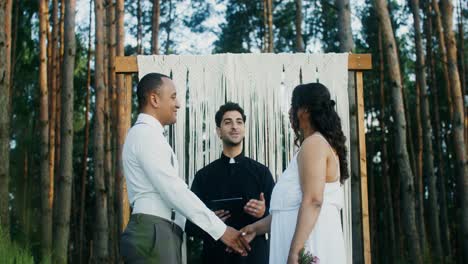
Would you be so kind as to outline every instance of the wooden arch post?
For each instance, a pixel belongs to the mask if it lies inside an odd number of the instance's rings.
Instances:
[[[357,120],[357,131],[350,131],[357,136],[357,142],[351,142],[353,149],[353,144],[357,144],[356,148],[358,149],[359,157],[359,163],[356,167],[359,171],[355,173],[360,176],[361,198],[362,225],[363,245],[364,264],[371,264],[371,247],[368,204],[368,191],[367,186],[368,182],[367,175],[367,169],[364,114],[364,94],[363,71],[372,69],[372,59],[371,54],[350,54],[348,58],[348,71],[352,73],[353,79],[355,86],[355,94],[356,102],[349,105],[355,105],[357,109],[350,110],[356,112]],[[120,183],[121,196],[119,201],[121,205],[119,218],[121,219],[121,231],[126,227],[130,214],[130,210],[124,177],[121,165],[121,156],[123,145],[127,131],[130,127],[132,87],[132,78],[134,74],[138,74],[137,58],[134,56],[117,56],[115,62],[115,72],[118,77],[119,86],[118,93],[119,113],[118,126],[118,154],[119,164],[117,174],[118,179],[117,183]]]

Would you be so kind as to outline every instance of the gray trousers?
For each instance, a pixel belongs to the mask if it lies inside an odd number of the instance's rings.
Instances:
[[[170,264],[182,264],[181,256],[182,236],[183,232],[181,228],[174,223],[162,218],[151,215],[141,214],[132,214],[125,230],[121,235],[120,248],[120,254],[123,259],[124,263],[135,264],[151,263]]]

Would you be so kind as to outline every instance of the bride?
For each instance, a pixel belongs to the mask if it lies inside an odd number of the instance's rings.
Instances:
[[[301,250],[318,258],[321,264],[335,264],[346,263],[345,245],[343,236],[340,212],[344,204],[344,194],[342,184],[348,177],[347,150],[345,144],[345,137],[342,131],[340,118],[334,108],[335,102],[330,99],[330,94],[327,88],[318,82],[296,86],[292,96],[292,103],[289,112],[291,125],[296,135],[296,144],[300,147],[274,188],[270,204],[270,216],[245,227],[241,230],[248,241],[259,235],[271,232],[270,251],[270,264],[298,264]]]

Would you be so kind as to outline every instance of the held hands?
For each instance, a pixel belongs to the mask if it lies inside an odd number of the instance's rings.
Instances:
[[[221,240],[228,248],[229,249],[243,256],[247,256],[249,254],[246,252],[251,250],[251,248],[248,241],[240,234],[242,233],[238,231],[233,228],[228,226],[225,232],[221,238]]]
[[[256,232],[253,226],[254,225],[248,225],[240,230],[241,235],[244,240],[248,243],[249,243],[255,238],[256,234]],[[231,253],[235,251],[233,248],[229,247],[225,250],[230,253]]]
[[[260,218],[264,216],[266,208],[265,203],[265,199],[263,191],[260,195],[260,200],[252,199],[244,206],[244,212],[256,218]]]
[[[256,236],[256,232],[257,233],[253,225],[248,225],[246,226],[240,230],[240,231],[242,235],[246,240],[246,241],[250,243]]]

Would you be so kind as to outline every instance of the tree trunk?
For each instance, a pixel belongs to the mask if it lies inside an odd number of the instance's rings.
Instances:
[[[387,245],[389,248],[391,260],[395,260],[397,256],[396,251],[396,245],[394,217],[392,199],[391,194],[392,192],[390,180],[389,167],[388,158],[389,160],[386,138],[386,119],[385,110],[386,103],[385,96],[384,59],[381,27],[379,26],[378,38],[379,48],[379,76],[380,98],[380,103],[381,107],[380,112],[380,118],[379,122],[382,135],[382,172],[382,181],[384,196],[384,226],[388,233],[389,240]]]
[[[6,27],[8,17],[11,18],[8,14],[7,5],[10,0],[0,0],[0,158],[1,162],[0,169],[0,226],[5,232],[9,236],[9,195],[10,161],[10,85],[9,83],[10,79],[7,74],[10,63],[7,59],[7,46],[6,42],[7,38],[7,34],[10,34]]]
[[[451,258],[450,233],[449,225],[447,214],[447,206],[445,186],[446,181],[445,166],[443,156],[442,141],[444,140],[442,135],[440,118],[439,113],[440,112],[439,105],[439,87],[437,81],[435,69],[435,62],[433,54],[432,39],[432,20],[431,15],[432,9],[430,4],[425,4],[425,9],[426,19],[425,23],[426,47],[427,60],[429,64],[430,82],[431,91],[434,106],[432,111],[434,118],[434,130],[435,148],[437,153],[435,162],[437,169],[437,177],[439,189],[439,201],[440,215],[441,239],[444,251],[443,256],[448,259],[444,260],[446,261]]]
[[[267,52],[268,46],[268,25],[267,4],[268,6],[267,1],[269,0],[264,0],[262,1],[263,17],[263,24],[262,41],[261,49],[263,53],[266,52]]]
[[[128,198],[124,187],[125,183],[125,180],[123,176],[122,157],[123,146],[126,134],[130,125],[130,105],[127,105],[128,97],[131,97],[131,89],[129,92],[124,85],[124,79],[122,74],[117,76],[117,94],[118,116],[117,134],[118,144],[117,159],[118,163],[116,184],[117,192],[119,224],[119,232],[121,232],[127,223],[127,215],[129,212],[129,207]],[[116,49],[117,56],[123,56],[124,54],[125,35],[124,24],[124,0],[117,0],[116,4],[117,26],[117,51]]]
[[[95,0],[95,77],[95,85],[96,97],[94,121],[94,142],[93,146],[94,150],[94,174],[96,202],[96,218],[95,231],[96,239],[94,244],[96,257],[97,262],[108,262],[108,231],[107,208],[107,193],[105,183],[104,165],[105,161],[104,145],[105,121],[104,119],[106,111],[105,106],[106,89],[104,81],[105,76],[104,67],[104,27],[105,13],[103,0]]]
[[[410,255],[410,263],[422,263],[422,258],[419,239],[416,224],[414,201],[414,178],[411,169],[408,155],[406,137],[407,137],[402,90],[400,71],[400,67],[398,60],[395,40],[387,6],[385,0],[374,0],[380,24],[382,28],[383,37],[387,60],[391,85],[395,125],[395,141],[396,157],[402,184],[402,204],[404,213],[404,224],[406,233],[408,233],[408,248]]]
[[[369,197],[368,202],[370,241],[370,245],[375,245],[372,249],[371,262],[376,262],[379,257],[380,248],[377,246],[378,242],[377,237],[377,220],[376,193],[376,177],[374,166],[373,157],[376,153],[375,146],[375,134],[374,129],[371,125],[373,122],[375,117],[374,104],[374,91],[370,90],[366,99],[366,104],[370,110],[369,117],[367,124],[366,124],[368,136],[366,136],[365,140],[367,160],[372,161],[367,163],[367,171],[368,185],[367,183],[368,197]]]
[[[65,20],[64,28],[67,28],[64,38],[64,51],[63,72],[61,95],[62,110],[61,113],[61,139],[62,145],[60,153],[60,166],[57,199],[57,222],[55,226],[56,230],[54,234],[54,263],[67,263],[67,257],[69,237],[71,205],[71,197],[73,177],[73,161],[72,157],[73,149],[73,99],[74,95],[73,82],[76,48],[75,39],[75,10],[76,4],[75,0],[64,1],[65,7]]]
[[[415,156],[415,197],[416,195],[415,206],[416,212],[418,219],[417,221],[421,223],[418,226],[420,236],[421,248],[423,253],[427,252],[426,251],[426,230],[424,212],[424,196],[423,192],[424,188],[423,169],[423,153],[424,149],[423,144],[423,134],[421,120],[421,81],[419,80],[421,77],[419,70],[416,73],[416,81],[415,86],[416,90],[415,103],[415,107],[414,111],[408,107],[405,112],[406,112],[408,120],[411,118],[409,113],[414,113],[415,117],[416,137],[416,144],[412,145],[416,147]],[[408,121],[409,138],[411,142],[411,128],[410,121]],[[406,103],[408,105],[407,100]]]
[[[160,0],[153,0],[152,22],[152,48],[151,50],[152,54],[159,54],[159,36],[160,16]]]
[[[462,1],[460,0],[458,2],[458,11],[459,11],[457,16],[458,20],[458,49],[457,47],[458,55],[458,66],[460,78],[462,95],[464,99],[466,95],[466,72],[465,57],[464,36],[463,13],[463,8]],[[464,117],[465,115],[464,123],[465,137],[465,141],[468,140],[468,117],[467,119],[468,111],[467,113],[468,107],[464,107]],[[468,146],[465,145],[465,153],[468,153]]]
[[[40,107],[40,167],[41,189],[41,258],[42,262],[50,262],[52,243],[52,209],[50,206],[50,199],[49,156],[48,150],[49,148],[49,127],[48,98],[47,49],[47,36],[49,31],[48,10],[47,0],[39,0],[39,15],[40,27],[39,32],[40,52],[39,57],[40,61],[39,66]]]
[[[52,56],[51,61],[52,69],[50,78],[51,82],[49,85],[50,86],[49,117],[49,156],[50,194],[50,201],[49,201],[51,208],[53,208],[54,192],[55,170],[56,148],[55,150],[56,138],[57,108],[57,101],[58,79],[57,75],[61,74],[59,68],[59,29],[58,6],[58,0],[53,0],[52,20],[53,25],[52,34]]]
[[[464,54],[465,48],[464,44],[465,36],[464,38],[465,31],[464,33],[463,9],[463,5],[461,0],[458,0],[458,10],[459,12],[457,17],[458,19],[458,25],[457,23],[458,31],[458,40],[459,38],[458,45],[458,52],[460,79],[462,91],[462,95],[466,96],[466,77],[465,52]]]
[[[117,258],[119,236],[116,222],[115,183],[115,166],[117,166],[115,152],[111,151],[116,149],[116,134],[117,128],[116,120],[117,118],[116,91],[115,60],[116,52],[116,26],[115,5],[114,1],[111,0],[107,8],[107,17],[109,26],[107,32],[109,60],[108,65],[108,91],[107,95],[108,99],[108,128],[107,126],[108,131],[107,135],[108,145],[107,159],[108,175],[106,176],[108,180],[107,184],[108,196],[108,205],[109,213],[108,217],[109,233],[109,262],[114,263]]]
[[[169,10],[168,15],[169,19],[168,24],[166,27],[166,32],[167,34],[165,52],[166,54],[170,54],[170,38],[172,29],[173,19],[173,1],[171,0],[169,0]]]
[[[57,76],[56,85],[57,83],[56,92],[56,117],[55,132],[55,147],[54,176],[54,186],[55,192],[58,191],[58,184],[60,176],[55,177],[55,175],[59,175],[61,155],[61,125],[62,121],[61,117],[62,113],[62,98],[63,80],[62,80],[64,73],[64,51],[65,45],[64,41],[65,35],[65,4],[62,0],[60,5],[61,11],[60,10],[59,28],[59,52],[57,56]],[[54,208],[58,196],[54,194]],[[54,210],[54,217],[56,217],[56,210]]]
[[[442,5],[441,7],[442,11],[444,32],[447,48],[447,59],[449,75],[451,82],[451,92],[453,104],[453,118],[452,122],[453,128],[453,137],[457,169],[457,184],[459,203],[461,209],[460,230],[461,241],[463,258],[464,262],[468,262],[468,178],[468,165],[466,162],[466,156],[464,136],[464,107],[459,74],[457,66],[457,48],[454,33],[452,30],[452,22],[453,6],[450,0],[441,0]]]
[[[141,4],[141,0],[137,0],[137,54],[143,54],[142,49],[142,37],[143,33],[141,32],[143,31],[142,24],[142,17],[143,19]]]
[[[352,229],[357,231],[353,232],[353,263],[364,263],[362,227],[361,198],[360,172],[359,161],[359,140],[357,132],[357,117],[356,92],[355,81],[353,72],[349,72],[348,77],[348,89],[350,116],[350,148],[351,170],[351,183],[352,213]],[[347,0],[335,0],[336,5],[339,10],[339,22],[338,26],[340,46],[340,52],[349,52],[353,50],[354,44],[351,31],[349,1]]]
[[[6,66],[6,73],[5,71],[6,76],[9,80],[8,81],[10,93],[11,96],[12,78],[12,59],[11,61],[12,55],[12,15],[13,1],[11,0],[6,0],[5,19],[5,37],[6,43],[5,41],[6,53],[6,61],[8,62]],[[8,106],[10,107],[9,111],[11,112],[11,101]]]
[[[268,46],[267,51],[268,53],[272,53],[274,50],[273,31],[273,13],[272,0],[266,0],[267,4],[267,8],[268,26]]]
[[[417,136],[415,146],[416,146],[415,161],[416,168],[415,173],[415,208],[419,224],[418,227],[420,238],[422,252],[425,253],[427,248],[426,247],[426,230],[424,212],[424,195],[423,190],[424,190],[423,157],[424,148],[423,145],[423,134],[421,122],[421,86],[419,80],[420,77],[417,74],[415,86],[416,90],[415,103],[415,107],[413,111],[409,106],[406,110],[408,118],[411,118],[409,113],[414,113],[415,117],[415,124]],[[411,130],[411,126],[409,124],[407,129]]]
[[[296,15],[295,17],[296,37],[296,52],[303,52],[305,51],[303,38],[302,35],[302,25],[303,19],[302,10],[303,12],[302,4],[302,0],[295,0]]]
[[[88,41],[87,64],[87,79],[85,91],[86,91],[85,104],[85,132],[83,151],[83,168],[81,176],[80,208],[79,233],[79,263],[83,263],[83,249],[85,241],[84,233],[85,231],[84,219],[86,203],[86,185],[88,174],[87,175],[88,167],[88,162],[87,162],[89,150],[88,146],[89,144],[89,132],[90,124],[89,119],[90,97],[91,75],[91,68],[90,64],[91,60],[91,34],[92,12],[92,0],[89,0],[89,24]]]
[[[436,185],[437,180],[434,169],[434,156],[432,142],[432,129],[426,81],[426,69],[424,53],[422,45],[422,36],[420,27],[419,0],[411,0],[411,7],[413,15],[415,34],[416,56],[417,56],[416,67],[417,80],[419,84],[421,93],[421,107],[422,119],[421,119],[423,130],[423,139],[424,149],[423,158],[424,162],[423,171],[428,180],[429,207],[430,211],[429,216],[429,222],[431,233],[430,239],[432,256],[435,257],[435,262],[440,262],[443,254],[442,249],[440,235],[439,210],[438,203],[438,193]],[[424,188],[420,185],[420,202],[422,202]],[[425,205],[421,203],[420,205],[422,209]],[[419,184],[423,184],[422,178]]]
[[[353,40],[351,24],[351,20],[350,1],[348,0],[335,0],[335,4],[338,10],[338,28],[340,44],[340,52],[348,52],[352,51],[354,44]]]
[[[435,17],[437,35],[439,50],[442,62],[441,64],[442,66],[446,95],[447,101],[450,117],[450,124],[453,120],[453,111],[451,89],[451,81],[449,77],[447,62],[447,52],[446,39],[445,39],[441,16],[437,0],[432,0],[432,5],[434,12],[434,19]]]
[[[427,237],[424,213],[424,203],[423,192],[424,188],[423,169],[423,153],[424,149],[423,144],[423,134],[421,122],[421,84],[419,80],[420,76],[417,72],[415,85],[416,91],[415,102],[415,106],[414,110],[410,108],[408,96],[405,99],[406,108],[405,111],[407,119],[408,131],[408,139],[410,146],[410,159],[413,152],[413,171],[415,174],[415,208],[417,216],[417,222],[421,223],[417,225],[420,238],[422,254],[425,254],[427,247]],[[416,143],[412,141],[412,136],[411,113],[415,114]]]

